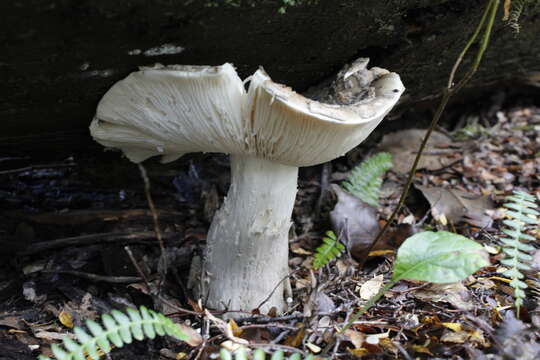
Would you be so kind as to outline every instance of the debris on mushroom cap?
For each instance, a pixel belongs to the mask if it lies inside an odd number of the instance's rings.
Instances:
[[[366,86],[372,89],[374,96],[368,99],[362,98],[350,105],[328,104],[309,99],[280,84],[274,83],[262,70],[258,70],[252,77],[248,95],[247,108],[251,110],[245,120],[248,133],[254,135],[248,138],[249,148],[257,150],[257,155],[284,164],[298,166],[309,166],[329,161],[345,153],[365,139],[397,102],[404,89],[398,75],[376,67],[374,80]]]
[[[164,67],[143,68],[115,84],[100,101],[95,118],[90,127],[92,136],[103,145],[122,149],[131,161],[140,162],[152,156],[161,155],[163,162],[173,161],[187,152],[220,152],[234,154],[247,154],[292,166],[308,166],[329,161],[343,154],[364,140],[397,102],[404,88],[398,75],[379,68],[366,69],[367,60],[363,59],[338,76],[331,104],[314,101],[296,93],[286,86],[274,83],[263,70],[258,70],[251,78],[249,89],[246,93],[241,80],[231,64],[213,67],[176,65]]]

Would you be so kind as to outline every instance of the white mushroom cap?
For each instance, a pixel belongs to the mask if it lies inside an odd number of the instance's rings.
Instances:
[[[189,152],[213,152],[236,153],[242,151],[243,131],[241,124],[242,109],[246,98],[246,92],[242,82],[231,64],[225,64],[217,67],[201,66],[180,66],[145,68],[140,71],[131,73],[128,77],[116,83],[104,96],[98,104],[96,115],[90,126],[91,133],[95,140],[105,146],[121,149],[131,161],[138,163],[152,156],[162,155],[162,162],[172,161]]]
[[[396,103],[404,89],[398,75],[379,68],[369,69],[375,79],[370,85],[375,92],[375,97],[348,105],[326,104],[311,100],[296,93],[289,88],[273,82],[264,71],[259,70],[253,75],[247,94],[240,79],[230,63],[215,67],[197,66],[180,66],[145,68],[116,83],[105,95],[99,104],[96,115],[90,127],[92,136],[103,145],[122,149],[131,161],[140,162],[152,156],[161,155],[163,162],[173,161],[187,152],[216,152],[251,155],[284,164],[296,166],[310,166],[331,160],[347,152],[365,139]]]

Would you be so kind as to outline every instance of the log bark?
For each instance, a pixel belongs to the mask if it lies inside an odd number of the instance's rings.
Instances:
[[[38,146],[45,149],[82,147],[91,143],[87,128],[100,98],[112,84],[141,66],[159,62],[165,64],[209,64],[234,63],[243,78],[262,65],[275,81],[286,83],[301,92],[332,77],[344,64],[361,56],[371,58],[371,64],[400,73],[407,90],[403,100],[412,103],[432,98],[445,83],[452,64],[479,18],[486,1],[478,0],[322,0],[300,1],[300,6],[288,7],[285,14],[278,13],[284,0],[95,0],[91,1],[75,0],[8,0],[0,2],[0,42],[3,46],[0,55],[0,148]],[[538,41],[540,10],[537,6],[521,18],[521,33],[517,37],[500,19],[481,69],[471,86],[477,88],[504,81],[514,86],[524,83],[538,83],[540,71],[540,49]]]

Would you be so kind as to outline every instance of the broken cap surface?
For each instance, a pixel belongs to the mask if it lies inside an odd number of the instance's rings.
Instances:
[[[376,94],[373,98],[348,105],[326,104],[306,98],[283,85],[273,82],[263,70],[257,70],[253,75],[247,92],[232,65],[228,63],[220,66],[175,66],[143,68],[115,84],[104,96],[100,102],[90,128],[92,136],[104,146],[121,149],[132,162],[140,162],[152,156],[161,155],[163,162],[173,161],[188,152],[218,152],[258,157],[292,166],[310,166],[331,160],[345,153],[365,139],[396,103],[404,89],[398,75],[379,68],[372,69],[376,75],[375,79],[370,85]]]

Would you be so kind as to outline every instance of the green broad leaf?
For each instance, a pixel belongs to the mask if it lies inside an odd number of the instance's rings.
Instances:
[[[436,283],[448,283],[461,281],[481,268],[490,264],[488,254],[481,245],[463,236],[444,231],[437,232],[422,232],[409,237],[398,250],[392,280],[397,281],[403,279],[425,281]]]

